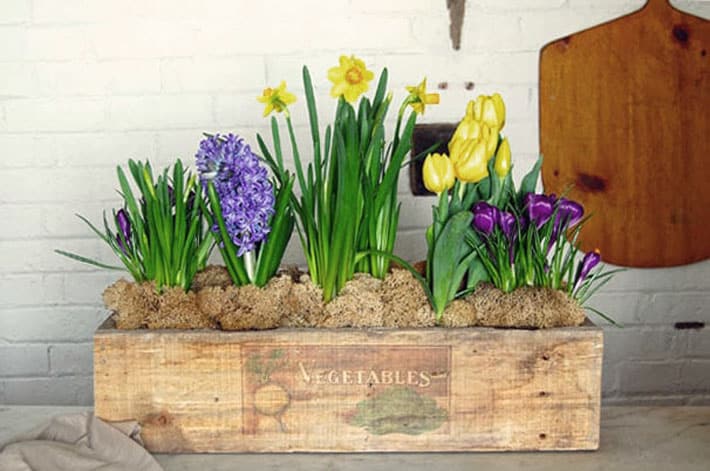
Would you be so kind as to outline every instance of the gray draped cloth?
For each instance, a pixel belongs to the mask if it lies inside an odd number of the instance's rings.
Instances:
[[[53,418],[49,423],[33,431],[19,437],[4,447],[0,443],[0,471],[162,471],[162,468],[148,452],[143,448],[139,433],[139,425],[133,421],[108,424],[95,417],[92,412],[66,415]]]

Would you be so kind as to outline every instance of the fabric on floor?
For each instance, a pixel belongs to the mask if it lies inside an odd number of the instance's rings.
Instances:
[[[51,419],[48,424],[19,437],[3,448],[0,443],[0,471],[162,471],[162,468],[142,446],[139,425],[133,421],[107,424],[89,412],[77,414],[65,415]]]

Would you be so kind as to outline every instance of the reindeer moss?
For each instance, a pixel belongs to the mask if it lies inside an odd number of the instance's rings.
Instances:
[[[209,267],[195,277],[192,290],[185,292],[178,288],[166,288],[159,295],[151,283],[138,284],[120,280],[107,288],[104,293],[105,305],[115,313],[116,327],[122,329],[157,328],[220,328],[224,330],[256,330],[283,327],[321,327],[328,328],[351,327],[383,327],[398,328],[431,327],[436,325],[435,315],[419,282],[406,270],[396,268],[382,281],[361,273],[346,284],[339,295],[324,306],[321,289],[314,285],[308,276],[292,268],[275,277],[263,288],[252,286],[234,287],[224,267]],[[444,312],[441,324],[446,327],[470,327],[475,326],[541,328],[581,325],[585,318],[583,310],[563,292],[544,288],[522,288],[506,294],[492,286],[484,284],[468,297],[452,302]]]

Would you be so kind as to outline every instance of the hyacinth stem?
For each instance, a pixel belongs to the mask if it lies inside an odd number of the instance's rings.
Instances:
[[[249,279],[252,284],[255,280],[255,260],[254,256],[253,251],[248,251],[243,254],[243,258],[246,271]]]

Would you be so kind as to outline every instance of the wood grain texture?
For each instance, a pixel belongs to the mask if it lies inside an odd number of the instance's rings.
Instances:
[[[153,452],[281,452],[310,451],[327,452],[509,450],[556,450],[597,449],[599,440],[600,389],[603,340],[601,329],[591,326],[533,331],[480,328],[458,329],[374,330],[283,329],[255,332],[181,331],[117,331],[104,326],[95,334],[95,409],[97,416],[110,421],[136,419],[141,423],[146,447]]]
[[[710,55],[710,22],[676,10],[664,0],[651,0],[639,12],[550,43],[542,49],[540,61],[540,147],[545,159],[542,174],[546,192],[562,193],[572,184],[570,197],[582,202],[589,213],[594,214],[579,239],[584,250],[600,248],[605,261],[625,266],[656,267],[686,264],[710,257],[710,183]]]

